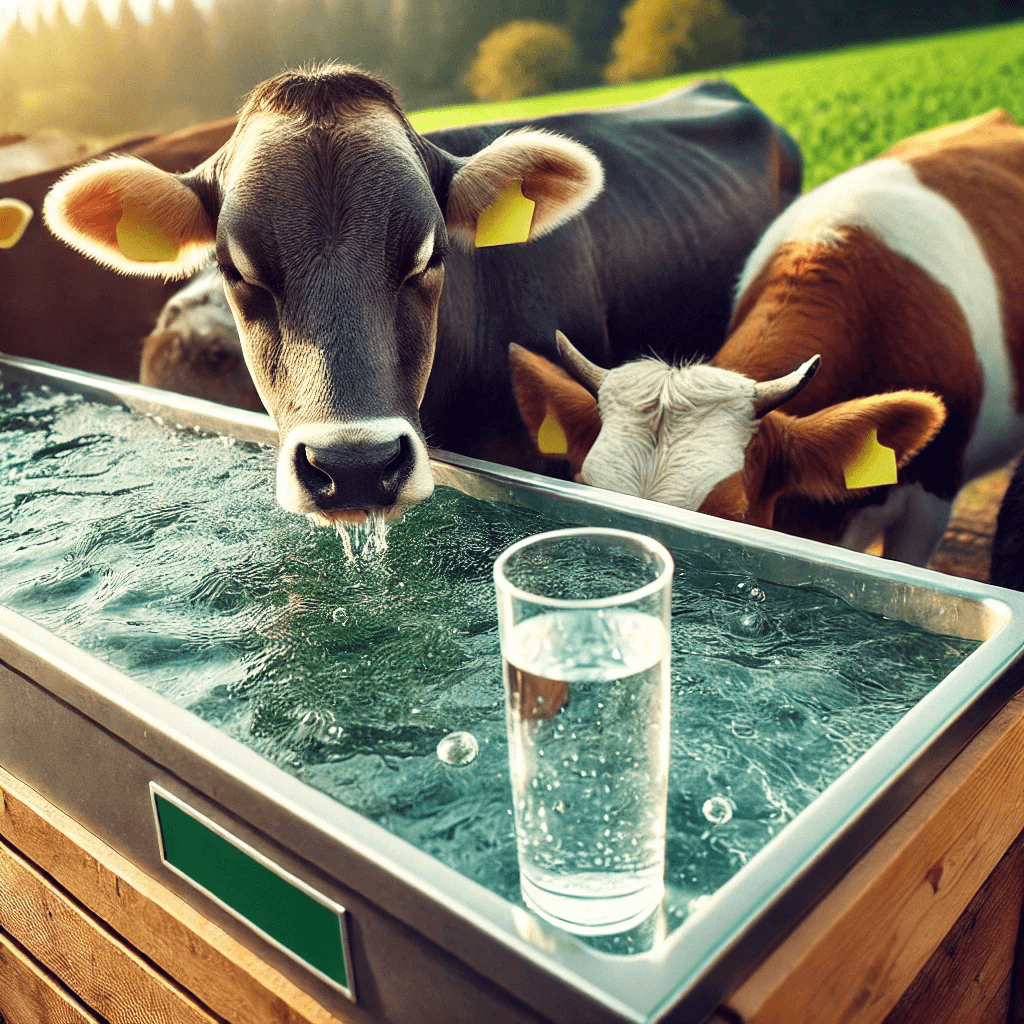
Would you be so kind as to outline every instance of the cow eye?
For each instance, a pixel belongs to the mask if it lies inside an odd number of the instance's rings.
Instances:
[[[242,276],[234,265],[228,262],[218,262],[217,267],[225,282],[229,284],[238,284],[243,280]]]
[[[423,269],[411,275],[409,280],[414,281],[420,281],[432,270],[443,265],[447,250],[441,246],[437,246]]]
[[[446,245],[437,245],[426,266],[424,271],[434,268],[443,264],[448,252]]]

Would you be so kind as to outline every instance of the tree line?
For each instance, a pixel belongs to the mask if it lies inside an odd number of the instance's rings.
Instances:
[[[32,31],[16,20],[0,42],[0,133],[54,126],[84,135],[105,136],[144,130],[169,130],[199,120],[233,114],[252,85],[284,67],[333,58],[374,70],[396,85],[407,109],[598,84],[708,68],[747,58],[759,58],[1004,21],[1019,16],[1018,0],[822,0],[504,0],[500,5],[462,0],[215,0],[205,15],[189,0],[174,0],[169,9],[155,4],[151,20],[141,23],[125,0],[111,25],[91,0],[79,24],[71,21],[61,7]]]

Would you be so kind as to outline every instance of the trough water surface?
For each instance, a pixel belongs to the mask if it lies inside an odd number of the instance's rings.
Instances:
[[[566,525],[509,504],[484,502],[443,487],[382,533],[346,539],[278,509],[273,494],[274,449],[182,431],[56,390],[6,383],[0,393],[0,601],[218,727],[276,764],[509,900],[519,902],[492,565],[502,549],[523,536]],[[783,587],[719,570],[709,560],[677,552],[673,602],[672,735],[667,857],[668,923],[672,928],[720,886],[978,645],[853,609],[819,589]]]

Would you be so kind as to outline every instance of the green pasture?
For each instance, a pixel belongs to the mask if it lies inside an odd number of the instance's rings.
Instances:
[[[809,188],[881,152],[907,136],[1001,106],[1024,124],[1024,25],[1024,21],[1002,26],[735,66],[711,72],[620,86],[552,94],[516,101],[450,107],[411,113],[411,120],[419,131],[497,119],[531,117],[577,109],[618,105],[656,96],[691,81],[712,77],[728,79],[792,133],[800,145],[805,158],[805,186]]]

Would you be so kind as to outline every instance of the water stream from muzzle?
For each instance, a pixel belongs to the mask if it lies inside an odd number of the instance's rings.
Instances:
[[[0,393],[0,601],[204,719],[291,773],[511,901],[519,901],[492,567],[495,556],[516,539],[564,524],[509,504],[480,501],[444,487],[380,533],[374,526],[356,541],[279,510],[273,499],[274,450],[180,430],[60,392],[6,383]],[[666,908],[670,928],[678,925],[978,645],[859,611],[813,587],[789,588],[719,570],[710,559],[678,553],[673,608],[672,737]],[[628,952],[635,936],[606,939],[606,948]]]
[[[387,550],[387,536],[388,522],[379,514],[371,514],[365,523],[335,523],[335,530],[341,541],[345,556],[350,563],[354,564],[358,559],[376,554],[384,554]],[[315,525],[315,520],[309,519]]]

